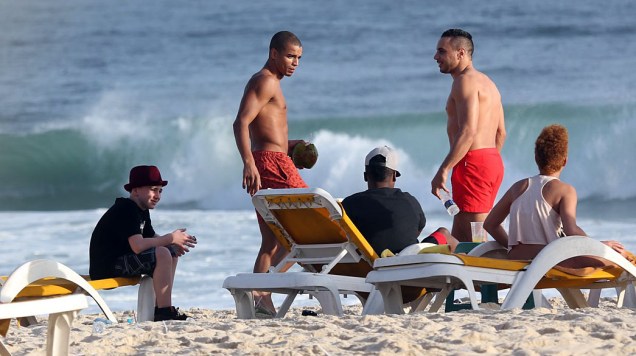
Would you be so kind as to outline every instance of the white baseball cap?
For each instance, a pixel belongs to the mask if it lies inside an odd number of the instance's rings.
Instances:
[[[365,160],[365,166],[369,166],[372,158],[379,155],[385,157],[385,162],[372,162],[373,165],[382,166],[396,171],[396,176],[398,177],[401,175],[398,170],[398,163],[399,161],[397,152],[391,148],[387,146],[382,146],[374,148],[366,157]]]

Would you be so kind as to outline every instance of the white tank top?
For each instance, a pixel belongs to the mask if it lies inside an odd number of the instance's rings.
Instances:
[[[550,242],[559,238],[559,234],[562,229],[562,222],[559,215],[545,200],[542,193],[544,185],[556,178],[549,176],[538,175],[533,177],[528,178],[528,189],[512,203],[510,210],[509,235],[509,247],[520,244],[531,244],[546,245]]]

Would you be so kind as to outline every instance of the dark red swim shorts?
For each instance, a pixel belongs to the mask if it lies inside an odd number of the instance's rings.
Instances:
[[[292,188],[306,188],[308,187],[302,178],[290,157],[286,154],[281,152],[263,151],[253,151],[252,154],[254,158],[256,166],[260,175],[262,189],[273,188],[271,189]],[[262,221],[261,215],[257,213],[259,221]]]
[[[252,151],[256,166],[260,175],[262,189],[272,188],[276,189],[285,188],[305,188],[307,187],[290,157],[286,154],[281,152],[263,151]]]

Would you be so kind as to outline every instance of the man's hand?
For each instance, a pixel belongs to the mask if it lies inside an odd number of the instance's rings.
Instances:
[[[175,247],[177,251],[177,255],[180,256],[188,252],[190,248],[194,248],[197,242],[195,237],[188,234],[185,228],[181,228],[176,230],[172,232],[172,243]]]
[[[447,179],[448,172],[447,171],[440,168],[431,182],[431,193],[439,199],[441,199],[439,192],[440,189],[449,192],[445,185],[445,183]]]
[[[254,163],[250,164],[244,164],[243,175],[242,188],[245,189],[252,196],[261,188],[261,184],[260,175]]]

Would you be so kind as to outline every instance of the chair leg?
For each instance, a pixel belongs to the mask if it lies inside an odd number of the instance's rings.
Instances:
[[[237,314],[237,318],[242,319],[254,319],[255,317],[254,301],[253,296],[251,290],[229,289],[235,301],[236,308]]]
[[[575,308],[581,308],[589,306],[582,293],[580,289],[572,288],[557,288],[557,289],[563,297],[570,308],[574,309]]]
[[[624,302],[622,306],[624,307],[631,308],[636,308],[636,289],[633,282],[628,282],[625,289],[625,293]]]
[[[147,275],[143,275],[140,281],[138,292],[137,311],[137,322],[154,321],[154,309],[156,296],[155,295],[152,277]]]
[[[288,294],[286,298],[279,308],[276,314],[276,318],[282,318],[285,316],[296,297],[299,293],[299,291],[293,291]]]
[[[411,303],[411,308],[410,313],[414,313],[424,311],[427,306],[428,306],[435,295],[435,293],[431,292],[427,292],[425,295],[419,298],[412,302]]]
[[[66,312],[50,314],[48,319],[47,342],[46,350],[47,355],[69,355],[69,339],[71,327],[77,311],[68,311]]]
[[[384,310],[384,304],[383,300],[382,295],[379,290],[373,289],[366,301],[365,300],[362,315],[376,315],[383,314]]]
[[[588,304],[592,307],[598,307],[600,299],[601,289],[590,289],[589,295],[588,298]]]
[[[381,293],[384,304],[384,312],[387,314],[405,314],[402,305],[403,299],[400,285],[393,283],[383,283],[376,286]]]
[[[446,301],[449,297],[452,292],[454,294],[454,289],[450,287],[446,286],[448,287],[445,287],[436,294],[435,299],[430,308],[429,307],[429,312],[437,312]],[[450,299],[453,300],[454,296]]]
[[[342,316],[343,312],[338,290],[330,288],[330,289],[326,291],[320,291],[310,293],[313,294],[319,302],[322,308],[324,314]]]
[[[482,300],[481,298],[482,303],[499,303],[498,298],[497,284],[484,284],[482,286],[481,284],[480,294],[481,292]]]
[[[11,356],[11,355],[8,349],[7,349],[5,344],[0,340],[0,356]]]

